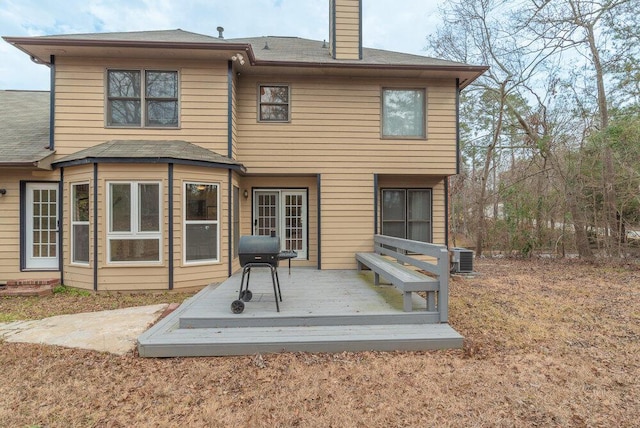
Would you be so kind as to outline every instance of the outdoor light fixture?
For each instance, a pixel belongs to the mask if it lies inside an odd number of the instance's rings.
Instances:
[[[243,193],[244,198],[247,199],[248,199],[249,194],[247,190],[245,189]]]
[[[244,65],[245,62],[244,59],[243,55],[241,53],[237,53],[231,57],[231,60],[235,62],[239,62],[240,65]]]
[[[6,193],[6,189],[2,188],[1,190],[0,188],[0,195],[5,195]]]

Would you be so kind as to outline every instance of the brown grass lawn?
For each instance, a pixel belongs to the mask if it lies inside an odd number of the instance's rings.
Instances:
[[[90,426],[285,426],[357,427],[420,426],[502,426],[506,427],[557,426],[640,426],[640,268],[636,265],[587,264],[579,261],[523,260],[476,260],[476,278],[454,278],[451,287],[450,323],[465,337],[465,349],[433,352],[252,355],[244,357],[159,359],[142,359],[132,354],[122,357],[61,347],[0,343],[0,427],[48,426],[53,427]],[[65,294],[36,299],[1,299],[0,316],[10,319],[22,316],[37,317],[82,310],[94,310],[175,300],[176,296],[73,296]]]

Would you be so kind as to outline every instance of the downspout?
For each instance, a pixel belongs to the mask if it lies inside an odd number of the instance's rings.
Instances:
[[[321,215],[322,211],[321,205],[321,174],[318,174],[317,177],[317,242],[318,262],[317,266],[318,270],[322,270],[322,244],[321,246],[322,238],[322,219]]]
[[[228,80],[228,101],[227,106],[228,110],[227,119],[227,133],[228,152],[227,157],[234,160],[233,151],[233,133],[232,135],[233,128],[232,124],[233,92],[233,64],[230,59],[228,62],[227,76]]]
[[[64,225],[63,217],[64,185],[64,168],[60,168],[60,177],[58,193],[58,253],[60,277],[60,281],[63,286],[64,284],[64,254],[62,250],[63,249]]]
[[[458,77],[456,80],[456,96],[455,100],[456,116],[456,174],[460,174],[460,164],[461,160],[460,151],[461,150],[460,143],[460,91],[461,93],[460,86],[460,80]]]
[[[378,232],[378,202],[379,204],[378,197],[378,175],[376,172],[374,175],[374,182],[373,186],[374,196],[374,235],[379,233]]]
[[[359,60],[363,60],[363,48],[362,29],[363,25],[362,12],[362,0],[358,2],[359,4]]]
[[[55,148],[55,76],[56,72],[55,63],[55,56],[51,54],[50,59],[50,107],[49,130],[49,148],[52,152]]]
[[[98,164],[94,162],[93,167],[93,251],[93,263],[94,291],[98,291]]]
[[[445,195],[444,199],[445,207],[445,241],[444,243],[448,248],[449,244],[449,188],[449,177],[445,177],[444,182],[444,191]]]
[[[23,271],[26,269],[26,202],[26,182],[21,179],[19,192],[20,194],[19,204],[20,220],[20,232],[19,236],[20,242],[20,270]]]
[[[233,113],[233,63],[229,59],[227,69],[227,77],[228,81],[227,88],[228,92],[227,113],[227,128],[228,158],[233,159]],[[233,227],[232,208],[233,204],[232,197],[232,170],[228,169],[228,181],[227,185],[228,191],[227,207],[228,221],[227,247],[228,261],[228,277],[232,277],[233,263],[232,243],[233,231]]]
[[[232,250],[233,232],[234,234],[233,227],[232,209],[234,201],[232,200],[233,194],[232,175],[232,171],[230,168],[228,171],[228,207],[227,211],[228,215],[228,235],[227,239],[228,255],[228,276],[231,277],[232,275],[232,264],[233,254]]]
[[[168,289],[173,291],[174,285],[174,216],[173,212],[174,204],[174,194],[173,190],[174,172],[174,164],[169,162],[168,167]]]

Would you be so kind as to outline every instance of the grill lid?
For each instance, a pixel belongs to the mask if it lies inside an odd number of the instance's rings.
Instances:
[[[250,235],[252,236],[241,236],[238,247],[238,251],[241,267],[249,263],[268,263],[276,267],[279,259],[278,256],[280,252],[280,239],[277,237]]]

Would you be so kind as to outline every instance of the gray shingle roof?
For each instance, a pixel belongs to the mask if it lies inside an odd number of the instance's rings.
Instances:
[[[129,32],[92,33],[78,34],[51,35],[34,37],[34,39],[41,39],[82,40],[105,41],[152,42],[177,43],[228,43],[227,39],[223,39],[206,35],[191,32],[180,29],[174,30],[139,31]]]
[[[266,36],[261,37],[229,39],[229,42],[251,44],[255,57],[257,61],[298,62],[325,64],[337,63],[344,64],[375,65],[403,65],[426,66],[462,66],[466,64],[423,56],[369,48],[363,48],[363,60],[337,60],[332,58],[328,42],[305,39],[297,37],[286,37]]]
[[[186,141],[176,140],[167,141],[163,140],[112,140],[77,152],[53,162],[53,166],[66,166],[98,162],[129,162],[152,163],[164,163],[168,162],[198,164],[204,166],[227,166],[232,169],[244,171],[244,166],[239,162],[199,146]]]
[[[49,91],[18,91],[0,90],[0,165],[9,165],[24,166],[33,165],[54,153],[48,149],[49,141]]]
[[[240,45],[251,46],[251,52],[256,62],[261,64],[294,62],[327,66],[333,65],[379,66],[448,67],[476,67],[466,64],[423,56],[376,49],[363,48],[363,60],[337,60],[332,58],[327,42],[305,39],[297,37],[280,37],[272,36],[226,39],[176,29],[172,30],[56,35],[21,38],[4,37],[8,41],[22,47],[29,52],[36,46],[41,45],[53,46],[57,44],[71,46],[77,45],[106,46],[110,45],[127,46],[164,47],[162,46],[184,48],[197,47],[209,49],[238,49]],[[270,49],[263,49],[267,43]],[[41,58],[45,63],[47,58]]]

